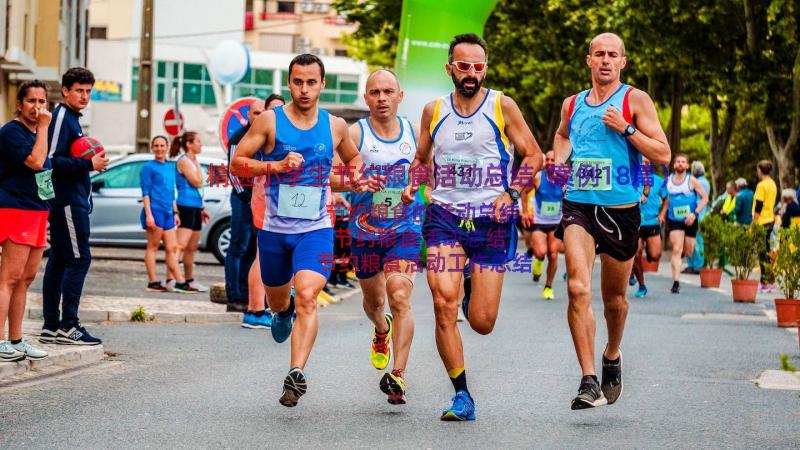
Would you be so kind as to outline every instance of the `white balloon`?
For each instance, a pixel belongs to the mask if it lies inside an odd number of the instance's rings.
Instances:
[[[248,71],[250,64],[249,52],[246,46],[241,43],[234,40],[226,40],[219,43],[214,50],[211,56],[208,66],[209,71],[212,78],[221,84],[225,85],[234,84],[242,80]]]

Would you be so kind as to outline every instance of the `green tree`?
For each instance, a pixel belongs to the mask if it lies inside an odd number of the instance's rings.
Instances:
[[[402,0],[334,0],[333,6],[339,14],[344,15],[348,21],[358,23],[358,29],[353,33],[344,37],[343,41],[348,47],[349,56],[366,62],[371,70],[382,67],[386,68],[394,66],[400,21],[402,14]]]

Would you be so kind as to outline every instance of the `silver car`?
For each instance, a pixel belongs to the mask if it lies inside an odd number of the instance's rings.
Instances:
[[[146,246],[145,231],[141,228],[140,215],[143,205],[139,174],[146,162],[153,159],[152,154],[132,154],[110,163],[106,172],[91,174],[94,208],[90,216],[91,230],[90,243],[94,245],[113,245],[142,247]],[[226,181],[215,180],[214,186],[209,185],[208,169],[212,164],[216,167],[224,167],[226,161],[216,158],[197,156],[203,169],[205,182],[204,191],[204,202],[206,211],[210,216],[209,222],[203,226],[200,239],[200,249],[211,251],[220,263],[223,263],[230,242],[230,223],[231,211],[229,198],[231,190]]]

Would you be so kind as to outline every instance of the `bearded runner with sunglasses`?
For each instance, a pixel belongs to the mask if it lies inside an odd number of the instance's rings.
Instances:
[[[443,411],[440,419],[450,421],[475,420],[475,403],[467,388],[463,348],[457,324],[458,296],[467,257],[472,278],[471,293],[465,308],[471,327],[483,336],[491,332],[497,318],[506,262],[514,257],[517,237],[515,229],[516,209],[521,193],[530,189],[532,177],[542,166],[542,153],[515,102],[499,92],[481,87],[486,74],[486,43],[475,34],[457,35],[450,44],[446,72],[452,79],[456,89],[453,93],[430,102],[424,108],[417,151],[410,173],[418,173],[415,168],[436,166],[435,181],[423,227],[423,234],[428,246],[428,264],[427,279],[433,295],[437,347],[456,393],[451,406]],[[522,176],[512,181],[513,146],[522,158],[520,173],[528,173],[527,183]],[[421,181],[415,177],[403,193],[403,202],[410,205]],[[523,204],[522,225],[529,225],[528,205]]]
[[[592,38],[585,61],[591,70],[592,88],[570,97],[563,102],[560,125],[554,139],[557,169],[571,159],[571,170],[566,170],[567,193],[563,205],[563,218],[556,235],[564,241],[568,280],[568,321],[582,374],[578,395],[572,402],[572,410],[613,404],[622,393],[621,361],[620,348],[628,306],[626,296],[627,284],[637,246],[640,217],[638,203],[642,154],[655,164],[666,164],[670,158],[670,149],[658,119],[654,104],[647,94],[620,82],[620,74],[626,63],[624,43],[617,35],[605,33]],[[592,311],[591,278],[596,253],[601,255],[601,291],[608,331],[608,342],[602,357],[602,383],[598,384],[595,368],[594,351],[595,318]]]

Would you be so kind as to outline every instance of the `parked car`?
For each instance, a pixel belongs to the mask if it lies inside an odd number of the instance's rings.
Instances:
[[[90,239],[90,244],[141,247],[146,247],[145,231],[141,228],[140,215],[143,201],[141,191],[139,174],[145,163],[153,158],[151,154],[132,154],[110,163],[108,169],[101,173],[93,173],[91,177],[94,209],[90,216],[92,233]],[[201,232],[200,249],[211,251],[219,262],[223,264],[230,240],[230,222],[231,212],[229,198],[231,190],[226,181],[213,186],[209,185],[208,169],[210,165],[223,166],[227,163],[222,159],[198,156],[204,173],[204,204],[210,219]],[[167,164],[175,164],[172,160]]]

